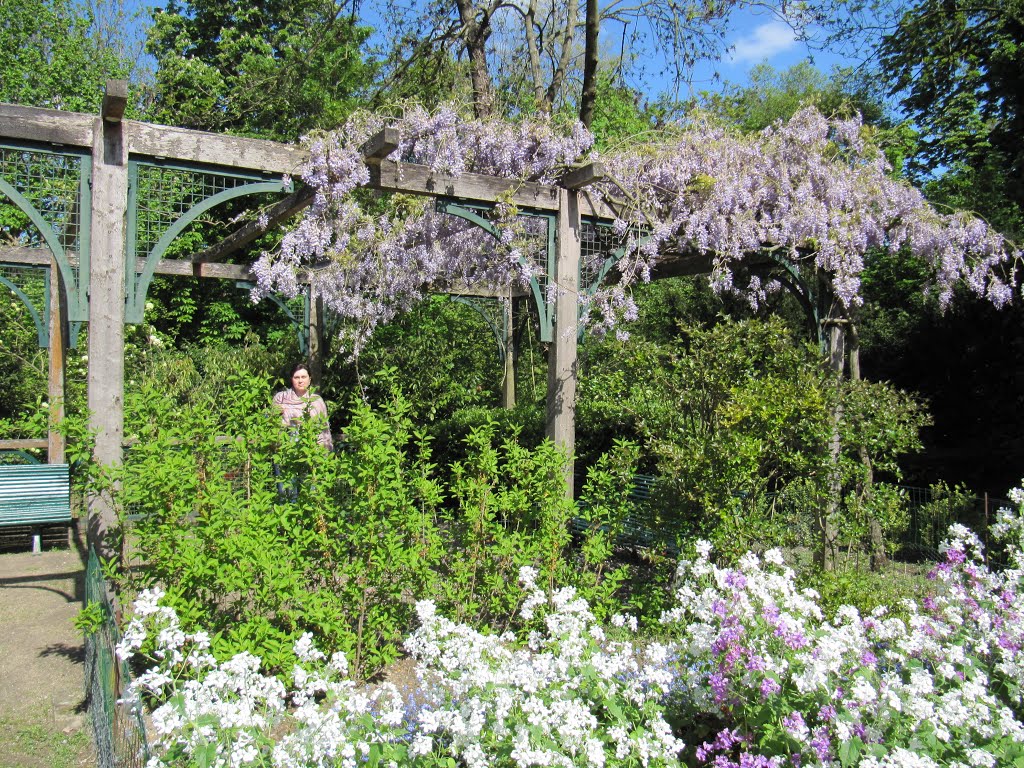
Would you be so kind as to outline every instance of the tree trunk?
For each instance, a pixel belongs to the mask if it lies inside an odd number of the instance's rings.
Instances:
[[[587,0],[586,7],[585,32],[585,44],[583,70],[583,78],[579,117],[581,122],[589,129],[592,125],[597,92],[597,77],[599,33],[599,9],[597,0]]]
[[[815,554],[815,562],[823,571],[833,571],[836,565],[838,550],[838,527],[837,522],[842,490],[842,479],[840,465],[842,447],[839,428],[843,415],[842,403],[837,399],[832,412],[832,434],[829,447],[830,465],[827,497],[819,508],[819,517],[818,522],[820,537],[818,550]],[[834,385],[838,389],[844,372],[845,352],[845,331],[843,325],[834,318],[830,318],[828,329],[828,352],[829,366],[833,373]]]
[[[474,116],[479,119],[490,117],[493,111],[493,96],[487,63],[486,46],[491,32],[489,11],[480,10],[480,19],[477,18],[477,9],[470,0],[456,0],[463,29],[462,34],[465,47],[470,63],[470,72],[474,105]]]
[[[870,567],[872,571],[879,571],[887,564],[888,560],[885,548],[885,543],[881,525],[874,513],[869,511],[868,516],[870,551]],[[873,495],[873,465],[867,447],[862,445],[858,449],[859,457],[865,469],[865,474],[858,493],[864,501],[869,502]],[[861,377],[859,354],[859,335],[855,324],[851,320],[850,327],[850,381],[859,381]]]

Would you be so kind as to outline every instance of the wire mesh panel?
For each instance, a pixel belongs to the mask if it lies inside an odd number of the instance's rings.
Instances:
[[[82,216],[81,183],[84,165],[83,156],[15,146],[0,146],[0,178],[35,208],[66,250],[80,251],[79,242],[82,233]],[[0,224],[6,244],[30,247],[46,247],[41,232],[6,194],[0,201]]]
[[[99,603],[103,614],[103,621],[97,631],[87,636],[85,647],[86,652],[85,671],[86,698],[92,720],[98,768],[141,768],[148,761],[148,745],[141,713],[119,702],[131,679],[128,666],[116,657],[114,650],[120,639],[120,633],[116,625],[100,563],[95,551],[90,548],[86,574],[85,592],[86,604]]]

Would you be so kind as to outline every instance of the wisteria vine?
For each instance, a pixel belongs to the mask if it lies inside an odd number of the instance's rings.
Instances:
[[[274,252],[264,253],[254,266],[257,299],[272,292],[296,295],[304,272],[315,291],[342,320],[344,340],[355,355],[378,327],[428,294],[457,284],[496,287],[521,286],[544,271],[544,236],[508,203],[498,203],[492,213],[498,238],[466,222],[436,211],[429,199],[396,198],[384,213],[352,193],[369,183],[369,171],[358,148],[387,124],[397,129],[402,139],[389,159],[428,166],[435,172],[456,178],[469,171],[514,180],[556,184],[565,171],[582,162],[602,159],[609,174],[587,191],[617,212],[611,227],[623,251],[616,278],[592,296],[581,294],[584,321],[597,331],[607,331],[637,315],[629,289],[639,281],[649,281],[657,264],[678,254],[702,255],[710,259],[712,284],[719,291],[740,290],[733,278],[742,264],[771,250],[794,262],[811,262],[830,277],[833,293],[847,312],[861,303],[860,278],[871,249],[904,249],[930,266],[939,303],[947,306],[958,282],[1000,307],[1012,300],[1015,266],[1022,252],[981,220],[965,214],[943,215],[930,206],[919,191],[894,178],[884,155],[868,142],[860,119],[830,120],[810,107],[758,134],[742,134],[700,116],[666,133],[660,141],[599,157],[590,134],[581,124],[561,131],[549,120],[537,118],[514,123],[462,119],[452,107],[432,113],[413,107],[396,120],[359,112],[337,131],[311,138],[302,179],[316,191],[312,204]],[[754,280],[742,288],[754,303],[778,286]]]

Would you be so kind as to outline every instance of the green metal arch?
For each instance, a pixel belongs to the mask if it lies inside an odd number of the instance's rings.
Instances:
[[[65,251],[52,227],[26,198],[4,179],[0,177],[0,191],[7,195],[18,208],[28,215],[32,223],[36,226],[54,257],[61,272],[65,285],[72,286],[77,284]]]
[[[507,352],[505,345],[505,339],[507,331],[504,320],[504,311],[502,315],[502,322],[500,327],[484,308],[479,305],[480,301],[491,301],[480,297],[472,297],[457,295],[451,295],[450,300],[468,307],[477,313],[485,322],[494,334],[500,361],[504,362]]]
[[[19,299],[25,304],[31,315],[37,331],[37,339],[39,347],[44,348],[48,347],[49,341],[49,336],[47,323],[40,316],[29,297],[15,284],[0,274],[0,282],[14,292]]]
[[[270,294],[265,297],[279,307],[296,328],[299,351],[302,355],[307,354],[309,344],[310,306],[310,296],[308,290],[303,293],[303,317],[301,321],[297,318],[291,308],[276,294]],[[256,285],[248,281],[240,280],[235,282],[235,287],[241,290],[252,290]]]
[[[442,198],[438,198],[436,205],[438,211],[458,217],[470,222],[483,229],[495,239],[499,238],[498,230],[491,222],[463,203]],[[530,282],[531,289],[540,319],[540,331],[541,341],[550,342],[553,338],[553,319],[539,282],[535,277],[531,277]],[[547,246],[548,272],[552,272],[553,227],[554,217],[545,213],[526,213],[529,215],[547,219],[548,223],[548,242]],[[520,259],[520,263],[524,266],[530,266],[524,259]]]
[[[244,184],[220,192],[195,205],[173,223],[163,234],[146,257],[146,265],[142,272],[136,275],[126,309],[126,322],[137,324],[143,322],[145,299],[159,260],[176,237],[203,213],[224,202],[251,194],[270,193],[278,193],[282,191],[282,183],[278,181],[263,181]]]

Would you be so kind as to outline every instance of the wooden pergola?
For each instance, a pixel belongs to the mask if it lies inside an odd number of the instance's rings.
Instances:
[[[271,224],[288,219],[312,201],[311,188],[291,189],[281,179],[297,173],[309,156],[302,147],[170,127],[124,119],[128,91],[125,81],[109,81],[99,116],[0,104],[0,148],[18,163],[39,156],[64,168],[78,169],[64,180],[66,202],[58,215],[47,209],[46,192],[33,198],[18,182],[0,173],[0,191],[29,217],[35,228],[31,241],[0,247],[0,265],[45,267],[51,276],[48,326],[50,403],[59,406],[64,394],[64,362],[70,324],[88,322],[88,405],[96,434],[95,459],[104,465],[121,463],[124,425],[124,325],[141,322],[146,292],[154,274],[242,280],[253,279],[246,266],[218,262],[246,247],[264,231],[254,221],[243,225],[225,239],[188,259],[163,259],[168,244],[202,212],[226,200],[252,194],[278,193],[280,200],[267,211]],[[396,131],[387,128],[364,145],[362,152],[371,170],[371,189],[422,195],[486,208],[501,199],[546,216],[555,224],[548,287],[554,286],[554,306],[549,308],[550,338],[547,395],[547,435],[570,455],[574,449],[581,221],[611,222],[615,213],[585,194],[585,187],[602,176],[596,164],[572,171],[556,187],[473,174],[451,179],[414,164],[397,165],[385,159],[399,145]],[[207,193],[192,196],[174,218],[147,232],[144,192],[163,173],[193,174],[209,181]],[[90,531],[97,542],[114,523],[112,510],[96,499],[90,507]],[[50,463],[63,462],[62,438],[52,431],[48,443]],[[311,333],[311,356],[317,366],[317,333]],[[310,322],[315,328],[321,321],[314,300]],[[704,259],[684,271],[704,271]],[[509,288],[489,294],[509,297]]]

